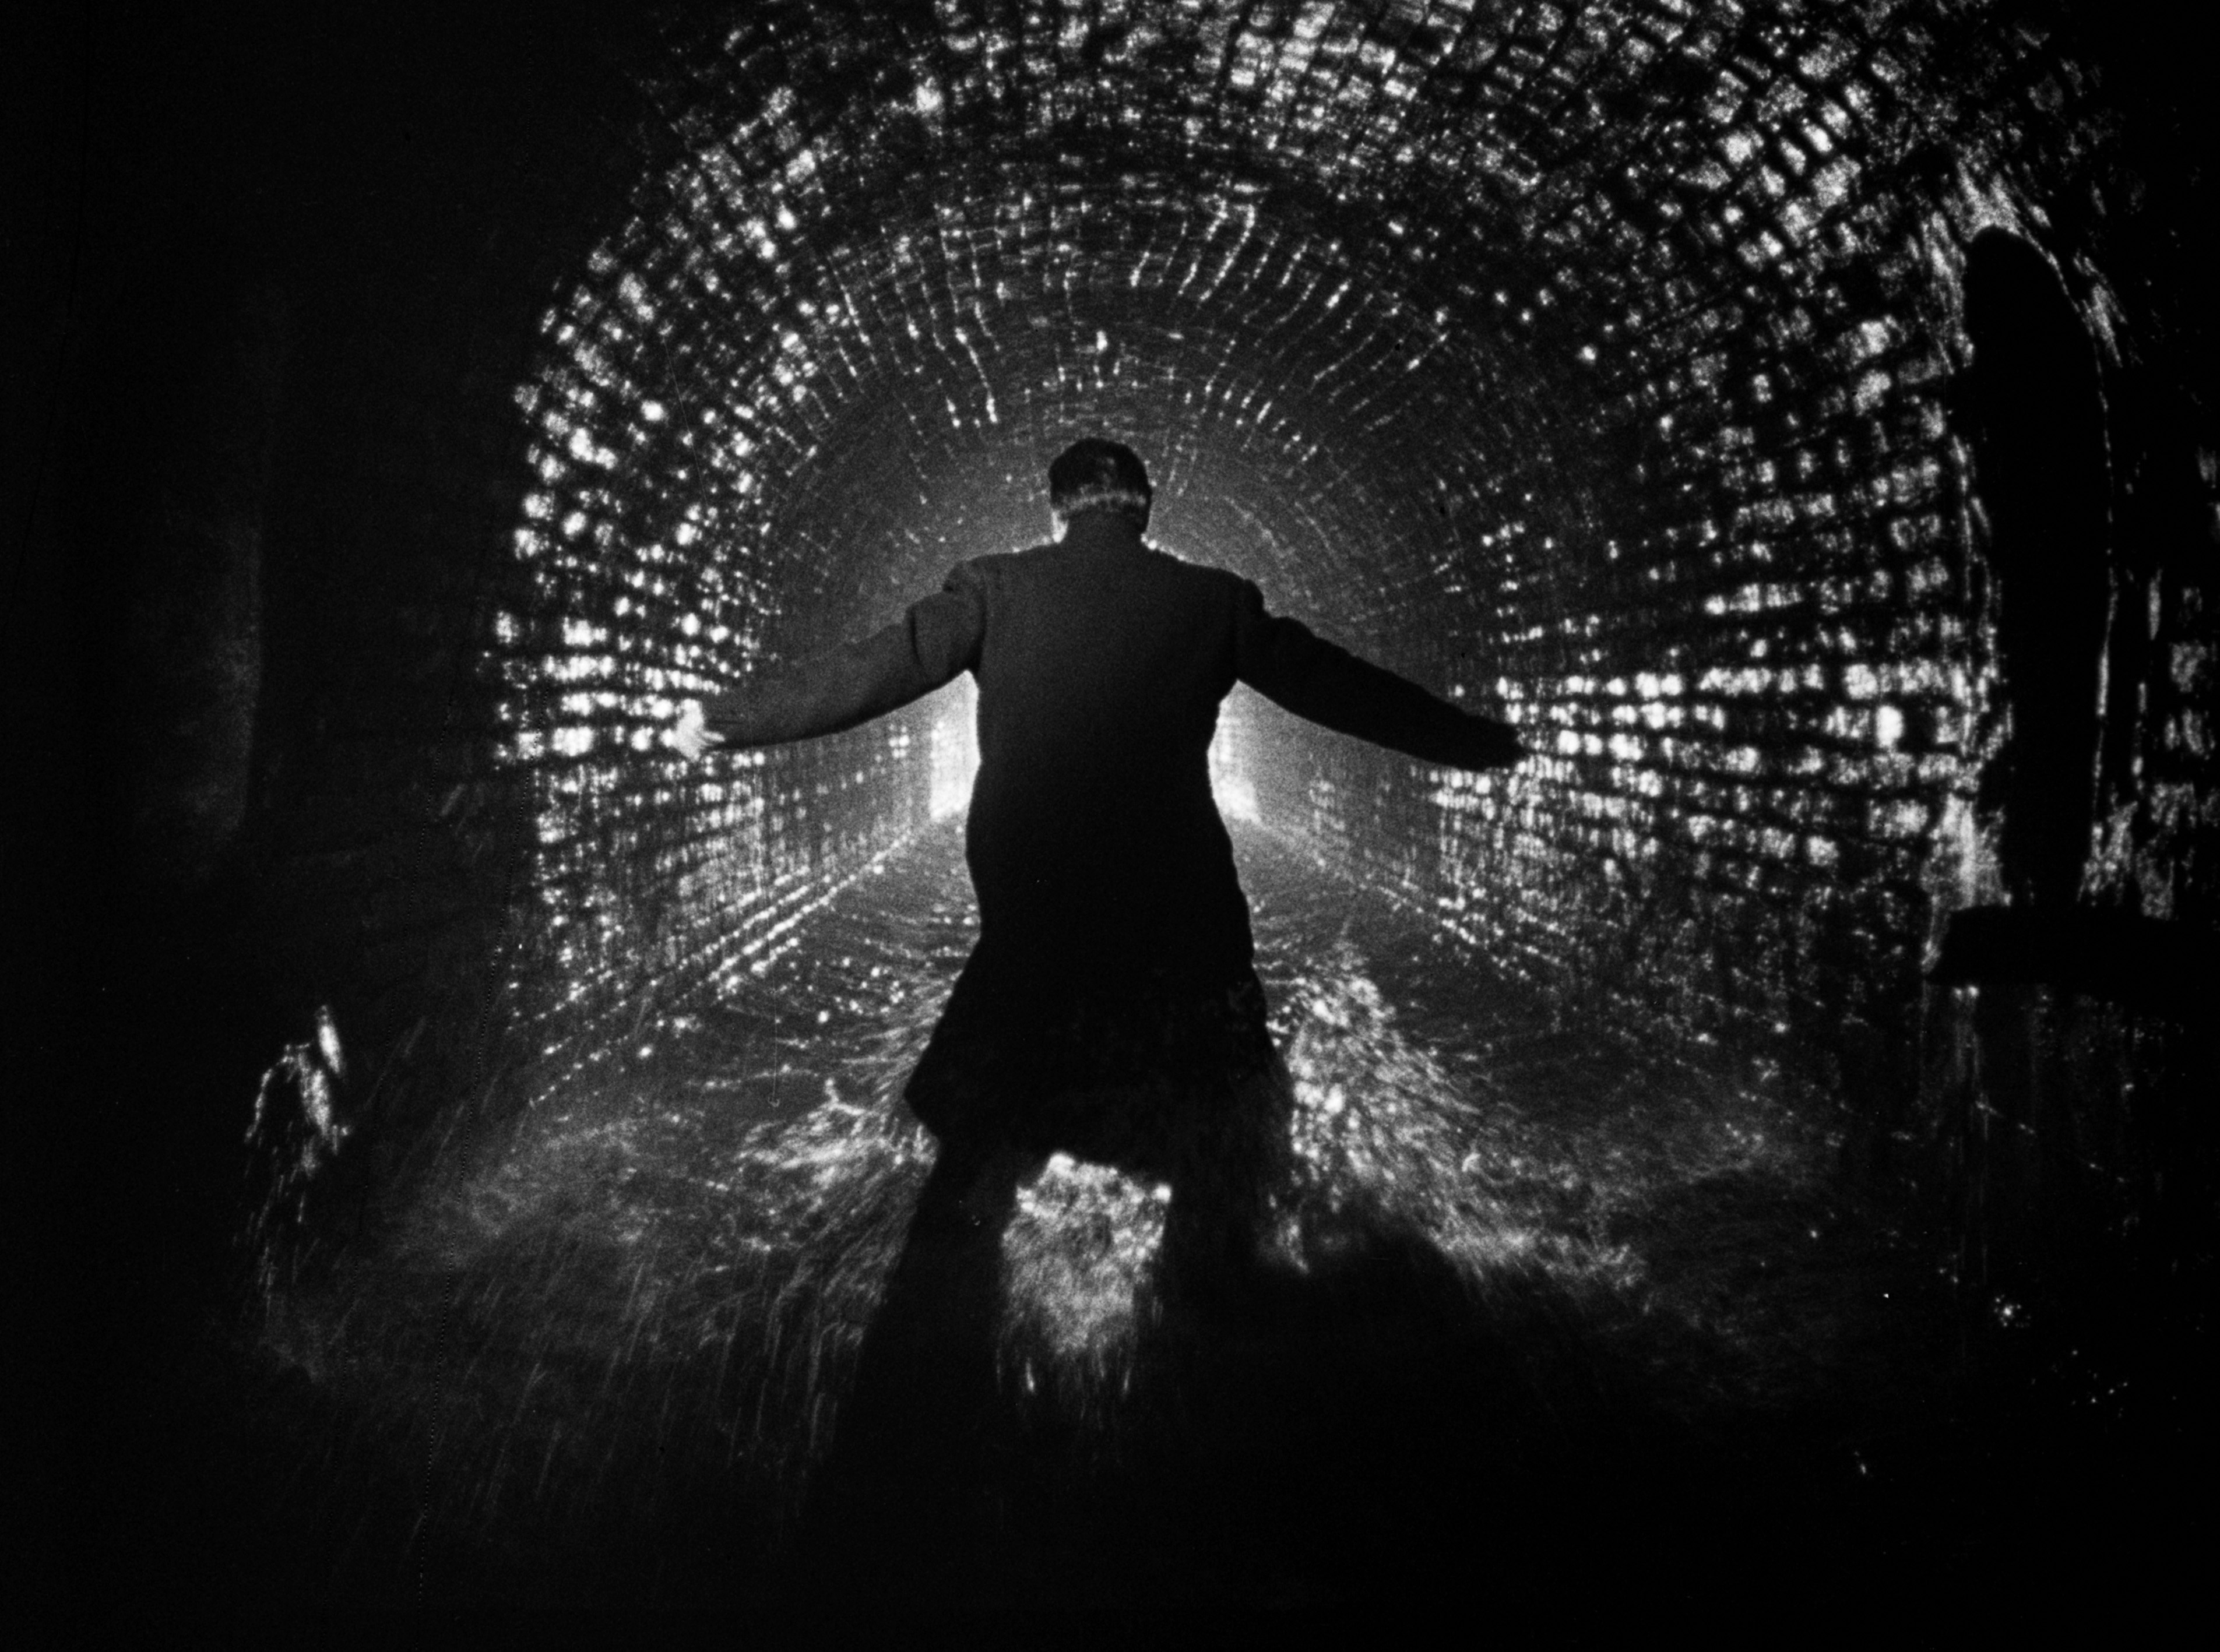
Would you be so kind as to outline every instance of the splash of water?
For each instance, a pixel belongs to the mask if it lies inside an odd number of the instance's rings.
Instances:
[[[440,1462],[435,1518],[482,1530],[553,1499],[655,1501],[659,1482],[624,1465],[680,1461],[747,1477],[791,1508],[830,1442],[858,1350],[902,1245],[934,1149],[897,1100],[963,954],[963,902],[939,897],[962,874],[951,835],[876,882],[867,899],[889,909],[824,927],[790,982],[760,983],[714,1013],[668,1019],[642,1037],[649,1056],[582,1080],[528,1116],[495,1163],[433,1184],[374,1253],[352,1256],[315,1292],[272,1283],[294,1361],[377,1416],[401,1449]],[[1515,1107],[1488,1073],[1486,1027],[1469,1027],[1460,1052],[1407,1025],[1406,984],[1382,985],[1377,951],[1265,913],[1258,934],[1294,1104],[1263,1262],[1295,1278],[1329,1270],[1374,1234],[1407,1234],[1447,1260],[1475,1296],[1537,1281],[1562,1294],[1631,1299],[1646,1289],[1646,1263],[1622,1221],[1667,1188],[1741,1168],[1793,1170],[1804,1148],[1748,1107],[1609,1107],[1583,1127]],[[1005,1370],[1080,1424],[1111,1421],[1156,1329],[1165,1192],[1101,1167],[1057,1158],[1023,1187],[1001,1244]]]

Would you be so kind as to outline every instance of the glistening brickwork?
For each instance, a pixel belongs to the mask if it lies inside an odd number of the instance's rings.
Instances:
[[[1133,441],[1158,477],[1161,543],[1256,577],[1276,605],[1469,704],[1502,707],[1542,754],[1514,781],[1444,776],[1247,708],[1224,765],[1253,789],[1261,815],[1563,1000],[1622,1025],[1834,1057],[1908,1044],[1919,957],[1936,909],[1980,893],[1981,845],[1970,809],[1990,692],[1979,521],[1949,388],[1967,358],[1956,286],[1966,241],[1997,224],[2049,249],[2108,362],[2131,324],[2160,337],[2179,317],[2134,314],[2103,273],[2104,230],[2055,203],[2108,175],[2100,87],[2042,33],[1961,5],[1290,3],[1185,4],[763,8],[672,38],[658,103],[673,153],[546,313],[544,368],[517,396],[532,467],[488,658],[502,686],[508,758],[535,776],[551,1009],[699,989],[926,817],[953,736],[941,706],[827,744],[688,770],[654,744],[675,701],[889,620],[959,558],[1042,538],[1039,471],[1063,441],[1099,429]],[[561,1037],[591,1047],[601,1019],[571,1012]],[[2173,814],[2210,808],[2196,779]],[[2173,625],[2195,595],[2151,608]]]

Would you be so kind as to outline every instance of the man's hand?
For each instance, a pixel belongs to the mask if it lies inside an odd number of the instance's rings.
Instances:
[[[670,744],[689,760],[698,760],[708,750],[724,744],[724,737],[707,730],[702,708],[698,701],[689,700],[681,705],[677,720],[670,737]]]
[[[1487,744],[1486,765],[1492,768],[1506,768],[1517,764],[1531,754],[1515,727],[1495,719],[1487,719],[1487,726],[1484,737]]]

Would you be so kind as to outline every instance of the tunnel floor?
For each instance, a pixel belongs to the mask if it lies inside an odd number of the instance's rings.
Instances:
[[[1276,1035],[1297,1084],[1297,1169],[1271,1264],[1236,1299],[1185,1303],[1155,1287],[1151,1192],[1089,1167],[1053,1163],[1024,1197],[1004,1244],[1007,1305],[997,1381],[935,1434],[927,1468],[886,1467],[880,1513],[853,1529],[814,1493],[851,1361],[900,1243],[932,1148],[892,1103],[971,940],[958,826],[945,824],[884,859],[723,1007],[645,1027],[625,1058],[587,1068],[500,1140],[473,1143],[324,1279],[255,1303],[252,1337],[217,1337],[199,1359],[202,1459],[183,1476],[228,1537],[202,1585],[293,1604],[602,1604],[926,1606],[1350,1605],[1459,1593],[1571,1612],[1724,1588],[1743,1603],[1808,1587],[1870,1597],[1985,1557],[2032,1567],[2105,1443],[2075,1448],[1973,1366],[1932,1262],[1837,1194],[1836,1144],[1759,1077],[1738,1083],[1647,1058],[1602,1029],[1556,1025],[1533,1000],[1436,939],[1417,916],[1343,882],[1255,828],[1236,831]]]

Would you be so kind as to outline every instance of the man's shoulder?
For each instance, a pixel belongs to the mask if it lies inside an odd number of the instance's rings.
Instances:
[[[955,573],[969,577],[988,578],[1038,564],[1057,551],[1055,545],[1043,544],[1019,549],[979,554],[965,558],[956,564]]]
[[[1152,566],[1169,577],[1199,587],[1234,589],[1244,583],[1240,577],[1215,564],[1197,560],[1156,544],[1144,542],[1139,549]]]
[[[963,558],[952,566],[945,583],[946,588],[954,589],[991,583],[1012,564],[1028,554],[1025,552],[1006,552],[976,555]]]
[[[1250,582],[1237,573],[1213,564],[1194,561],[1152,545],[1144,547],[1168,580],[1183,591],[1186,601],[1238,606],[1244,594],[1255,589]]]

